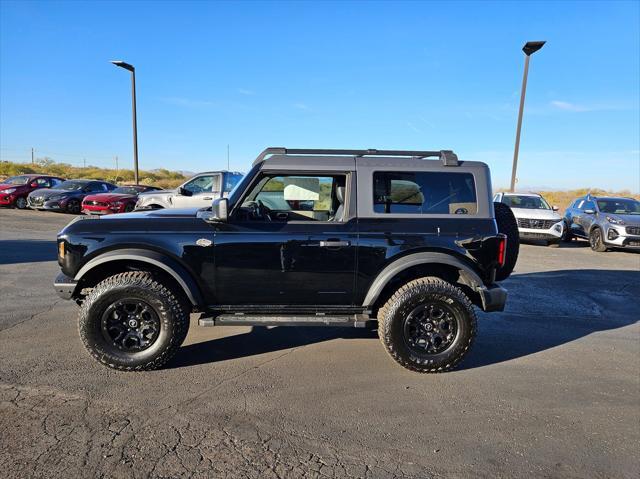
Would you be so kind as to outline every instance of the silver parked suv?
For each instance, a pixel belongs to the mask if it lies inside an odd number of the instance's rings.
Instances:
[[[573,237],[588,239],[593,251],[603,252],[610,248],[627,248],[640,249],[640,202],[632,198],[608,197],[596,197],[589,194],[587,196],[576,199],[566,211],[564,218],[567,229],[564,239],[570,241]]]
[[[499,192],[494,197],[494,202],[503,203],[510,207],[517,220],[520,237],[522,241],[531,240],[536,240],[543,241],[549,246],[558,246],[563,235],[564,225],[562,218],[557,212],[558,208],[555,206],[551,207],[541,195],[533,193],[505,193]]]
[[[139,194],[136,209],[186,208],[197,207],[209,207],[214,199],[226,197],[242,177],[243,173],[225,171],[202,172],[191,178],[174,190],[163,190]]]

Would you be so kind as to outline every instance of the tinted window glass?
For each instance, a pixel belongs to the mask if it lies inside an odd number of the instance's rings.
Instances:
[[[201,176],[193,179],[185,184],[183,188],[189,191],[193,194],[204,193],[215,191],[219,191],[220,185],[220,178],[218,174],[214,176]]]
[[[640,214],[640,202],[636,200],[620,198],[621,199],[601,199],[597,200],[598,207],[601,212],[613,214],[632,214],[636,215]]]
[[[525,195],[504,195],[502,201],[505,205],[506,204],[512,208],[535,209],[544,209],[548,210],[552,208],[548,204],[542,197]]]
[[[390,172],[375,172],[374,177],[374,211],[378,213],[425,214],[477,214],[477,205],[475,187],[473,175],[466,173],[423,172],[410,173]]]
[[[2,182],[3,184],[22,185],[27,184],[30,178],[29,176],[14,176],[16,177],[11,177],[6,179]]]
[[[66,181],[61,183],[58,187],[59,189],[71,191],[78,190],[82,190],[87,184],[86,182],[68,181]]]
[[[231,174],[227,174],[225,178],[225,185],[224,192],[228,193],[232,191],[238,183],[242,177],[242,175]]]
[[[582,205],[582,209],[585,210],[594,210],[596,209],[595,204],[593,201],[587,201]]]

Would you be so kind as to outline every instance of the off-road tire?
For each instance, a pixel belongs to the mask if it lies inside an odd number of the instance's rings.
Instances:
[[[563,233],[561,239],[562,242],[571,242],[574,238],[573,234],[572,234],[568,224],[565,222],[564,224],[564,228]]]
[[[598,252],[607,252],[607,247],[604,243],[603,237],[602,235],[602,231],[599,227],[595,227],[590,231],[589,236],[589,243],[592,250]]]
[[[377,313],[379,338],[389,355],[399,364],[407,369],[421,373],[439,373],[449,371],[459,364],[471,348],[477,331],[477,320],[473,305],[461,289],[437,277],[424,277],[409,282],[398,289]],[[418,354],[407,345],[404,334],[404,319],[415,307],[431,301],[441,301],[447,303],[455,312],[455,318],[457,322],[457,334],[451,345],[442,352],[431,354]]]
[[[134,371],[151,370],[159,368],[172,358],[188,334],[190,308],[185,298],[162,283],[149,272],[136,271],[116,274],[100,282],[90,293],[82,303],[79,316],[79,334],[86,349],[94,358],[107,367],[123,371]],[[149,304],[154,310],[160,321],[160,331],[157,338],[149,348],[138,352],[125,352],[108,343],[101,332],[101,320],[105,309],[123,297],[140,299]]]
[[[18,209],[26,209],[27,207],[27,201],[25,197],[20,197],[16,199],[15,203],[15,207]]]
[[[499,232],[507,235],[507,246],[504,266],[496,271],[496,281],[501,281],[508,278],[512,272],[516,264],[519,252],[520,239],[517,221],[510,207],[504,203],[494,202],[495,217]]]
[[[65,209],[67,213],[74,214],[80,214],[82,209],[81,203],[79,200],[75,199],[70,199],[72,200],[69,200]]]

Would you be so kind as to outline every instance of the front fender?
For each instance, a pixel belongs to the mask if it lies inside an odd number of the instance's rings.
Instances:
[[[99,255],[87,262],[77,273],[73,279],[77,284],[82,278],[95,268],[110,262],[117,261],[134,261],[146,263],[162,270],[175,279],[182,289],[192,305],[197,306],[204,304],[201,292],[196,282],[188,271],[177,261],[167,256],[155,251],[130,248],[132,249],[121,249],[107,252]]]

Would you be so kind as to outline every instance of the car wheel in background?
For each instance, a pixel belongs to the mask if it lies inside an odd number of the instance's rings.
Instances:
[[[563,231],[561,238],[561,241],[566,242],[571,242],[574,238],[570,230],[569,226],[566,222],[562,225],[564,226]]]
[[[598,227],[593,228],[589,235],[589,240],[590,246],[593,251],[600,252],[606,252],[607,248],[603,241],[602,230]]]
[[[517,221],[510,207],[504,203],[494,202],[495,217],[499,233],[507,235],[507,248],[505,262],[504,266],[496,271],[496,281],[501,281],[509,277],[515,266],[518,257],[520,240]]]
[[[560,245],[560,240],[548,240],[547,242],[547,246],[553,248],[558,248]]]
[[[131,212],[135,209],[135,205],[131,203],[130,203],[126,205],[124,209],[124,212]]]
[[[80,201],[75,199],[72,199],[67,202],[66,212],[73,214],[80,214],[81,210],[81,205]]]
[[[15,203],[15,207],[19,209],[25,209],[27,206],[27,201],[25,197],[20,197],[16,199]]]

